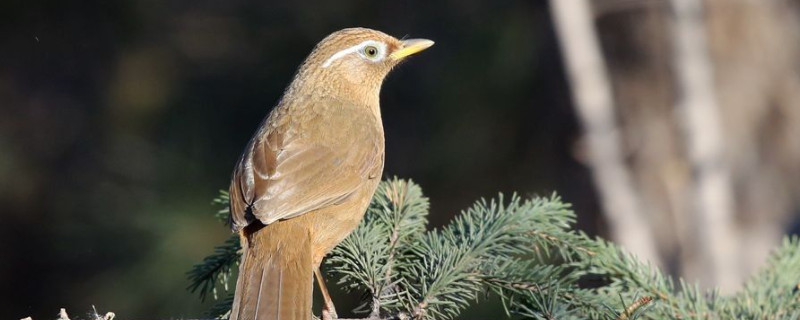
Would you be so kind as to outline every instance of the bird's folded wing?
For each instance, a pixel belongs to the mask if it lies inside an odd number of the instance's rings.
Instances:
[[[366,179],[364,165],[373,159],[356,159],[363,154],[356,145],[351,148],[334,148],[312,144],[306,144],[296,141],[277,147],[280,137],[275,138],[269,135],[260,141],[253,141],[251,156],[242,159],[236,168],[231,186],[231,218],[235,231],[249,224],[255,218],[266,224],[279,220],[293,217],[334,204],[345,199],[359,189]]]

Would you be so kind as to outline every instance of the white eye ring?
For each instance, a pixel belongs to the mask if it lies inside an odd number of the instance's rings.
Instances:
[[[371,61],[376,62],[380,61],[384,59],[386,55],[386,45],[381,42],[370,40],[364,42],[359,45],[360,50],[358,51],[361,56],[366,59]]]
[[[368,40],[339,51],[331,56],[323,63],[322,67],[325,68],[329,67],[333,62],[350,54],[355,52],[362,58],[372,62],[378,62],[383,60],[386,56],[386,45],[385,43],[373,40]],[[374,55],[367,55],[366,51],[370,48],[374,48],[376,51]]]

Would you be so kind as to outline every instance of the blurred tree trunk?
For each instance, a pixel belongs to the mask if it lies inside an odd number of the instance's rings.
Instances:
[[[780,239],[800,208],[800,74],[800,46],[797,3],[788,1],[707,1],[707,20],[716,81],[716,89],[723,112],[721,115],[725,133],[731,143],[725,151],[733,174],[733,184],[742,246],[737,265],[748,274],[761,267],[769,252]]]
[[[800,98],[798,19],[796,1],[689,1],[689,5],[702,6],[702,13],[676,10],[678,1],[599,0],[592,3],[612,90],[620,129],[621,151],[633,185],[667,267],[674,273],[681,273],[691,280],[700,280],[707,285],[718,285],[728,290],[740,285],[740,279],[762,265],[766,256],[796,216],[800,201]],[[682,29],[683,18],[694,19],[694,30]],[[703,73],[698,83],[691,83],[697,72]],[[700,66],[692,66],[687,59],[698,59]],[[686,56],[685,50],[695,50],[694,58]],[[697,37],[688,44],[688,49],[685,37]],[[599,182],[598,189],[607,188]],[[715,215],[722,220],[709,219]]]
[[[703,4],[696,0],[672,0],[673,17],[672,22],[672,41],[674,56],[675,81],[677,90],[676,112],[678,125],[686,142],[688,165],[693,174],[685,193],[690,207],[685,210],[690,227],[681,240],[684,248],[698,258],[689,260],[684,263],[686,273],[697,277],[702,285],[709,286],[719,285],[723,291],[732,291],[744,277],[739,274],[735,257],[739,238],[734,234],[732,190],[727,158],[724,153],[726,140],[722,133],[720,112],[717,101],[704,22]]]
[[[628,169],[624,163],[612,94],[605,65],[599,46],[590,5],[588,0],[552,0],[550,4],[565,61],[572,92],[573,101],[581,121],[589,150],[590,165],[608,223],[612,238],[624,247],[640,257],[658,265],[660,261],[651,234],[649,224],[645,221],[639,202],[639,197],[633,186]]]

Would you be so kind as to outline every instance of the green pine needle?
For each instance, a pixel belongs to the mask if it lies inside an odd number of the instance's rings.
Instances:
[[[508,315],[532,319],[800,319],[800,237],[787,237],[782,246],[773,253],[765,268],[746,283],[744,289],[736,295],[723,297],[713,290],[705,291],[680,279],[675,280],[608,241],[591,237],[573,229],[576,216],[557,196],[527,199],[515,195],[488,200],[482,199],[453,219],[451,223],[438,230],[427,230],[428,200],[417,185],[410,181],[394,178],[380,184],[361,224],[325,259],[330,271],[339,277],[339,285],[347,290],[362,293],[366,298],[356,313],[368,313],[365,319],[455,319],[484,293],[498,295]],[[223,289],[226,293],[208,314],[215,317],[227,317],[234,295],[230,287],[241,252],[238,237],[233,236],[188,272],[191,290],[204,299],[210,294],[216,299],[218,290]],[[228,194],[222,190],[213,203],[222,207],[214,215],[221,221],[228,222]],[[583,286],[588,281],[596,284],[590,287]]]

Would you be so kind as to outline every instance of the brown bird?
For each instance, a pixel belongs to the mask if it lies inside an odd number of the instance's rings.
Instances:
[[[324,298],[323,318],[338,317],[319,271],[319,266],[323,258],[359,224],[381,177],[384,163],[384,134],[379,105],[379,93],[383,80],[393,67],[407,57],[431,46],[434,42],[423,39],[400,40],[378,31],[362,28],[351,28],[335,32],[321,41],[302,64],[277,105],[256,131],[236,165],[229,190],[232,228],[240,234],[243,252],[231,315],[231,320],[270,319],[310,319],[313,286],[312,273],[316,275]]]

